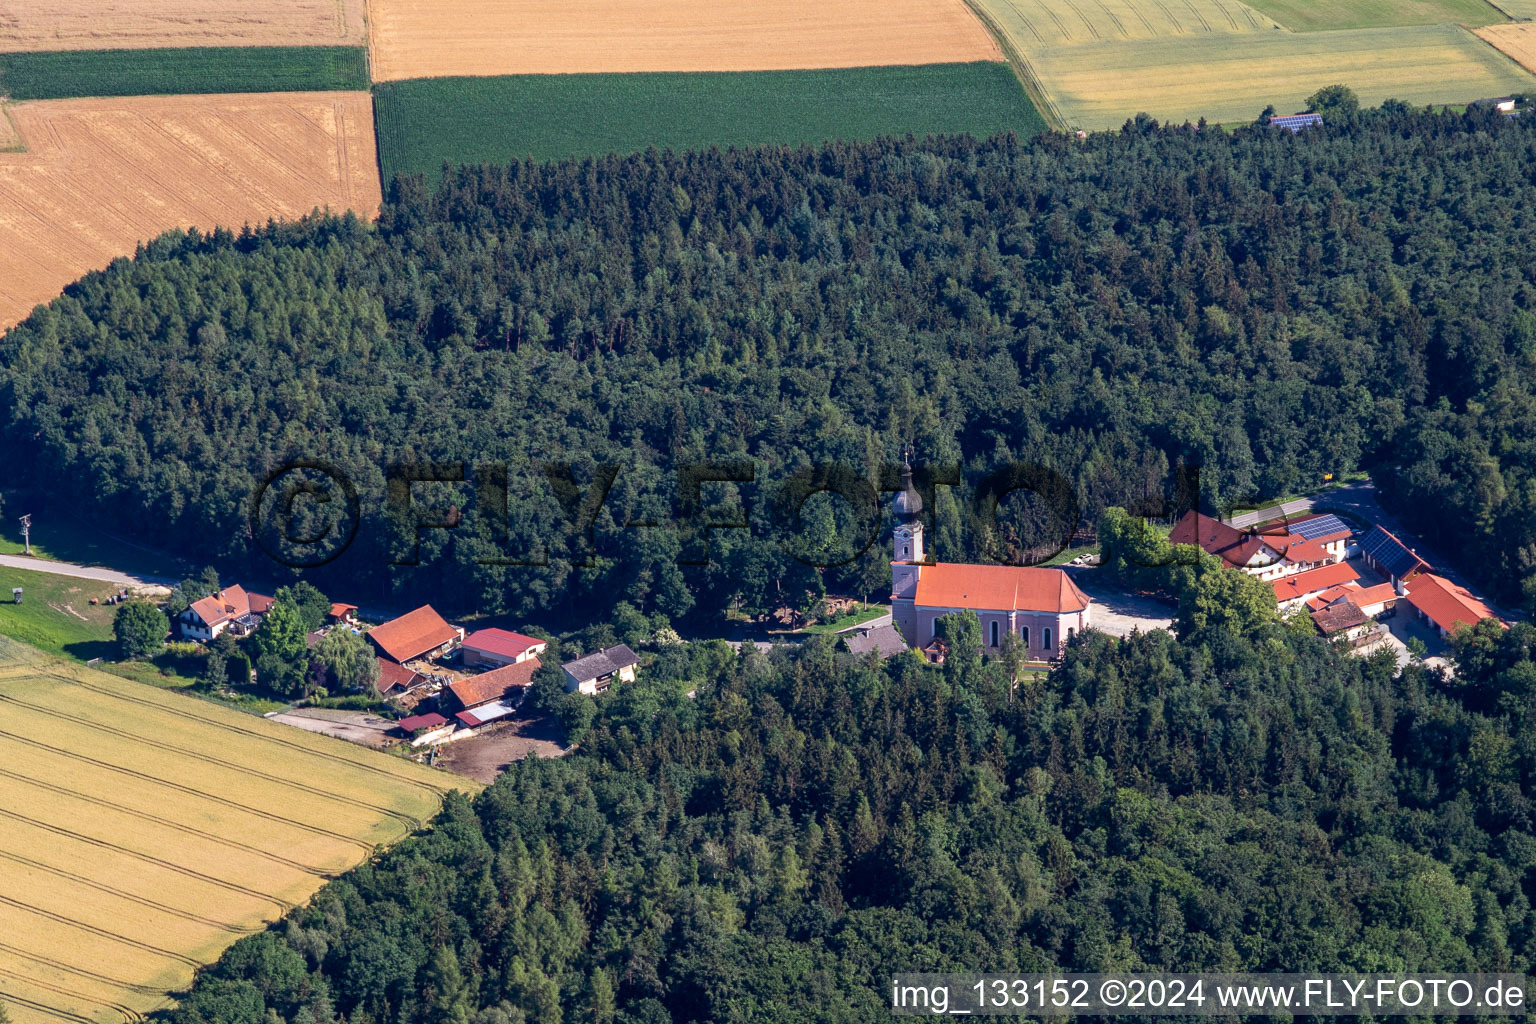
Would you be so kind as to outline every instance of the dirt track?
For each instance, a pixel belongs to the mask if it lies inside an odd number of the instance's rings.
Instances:
[[[121,256],[131,256],[137,244],[175,227],[232,227],[301,216],[318,207],[353,209],[372,219],[381,201],[370,96],[365,93],[329,92],[45,101],[9,106],[27,151],[0,157],[0,331],[24,318],[36,304],[51,301],[67,284]]]
[[[359,45],[365,41],[364,0],[120,0],[27,0],[0,7],[0,51],[24,51],[205,46],[309,45]]]
[[[1003,59],[994,41],[961,0],[668,0],[587,0],[576,8],[567,0],[459,0],[448,6],[437,0],[372,0],[368,16],[374,81],[453,75],[547,74],[593,72],[768,70],[914,64]]]

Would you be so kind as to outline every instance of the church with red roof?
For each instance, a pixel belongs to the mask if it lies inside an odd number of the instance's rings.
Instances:
[[[966,610],[975,612],[981,621],[983,652],[997,653],[1006,634],[1015,634],[1022,642],[1029,658],[1042,661],[1055,660],[1068,640],[1090,625],[1091,601],[1063,570],[1052,568],[944,563],[929,560],[925,552],[921,515],[923,504],[913,484],[910,466],[903,466],[902,486],[893,503],[895,515],[892,603],[894,623],[911,646],[924,648],[935,640],[937,619],[943,615]]]

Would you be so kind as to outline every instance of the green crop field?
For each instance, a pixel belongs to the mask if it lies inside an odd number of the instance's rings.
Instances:
[[[397,174],[422,173],[435,180],[443,163],[502,164],[518,160],[637,152],[652,146],[677,149],[735,145],[812,143],[834,138],[867,139],[882,135],[970,133],[981,137],[1010,130],[1031,137],[1045,125],[1006,64],[974,63],[804,71],[553,75],[424,79],[380,84],[374,91],[382,170],[386,184]]]
[[[1536,78],[1464,29],[1454,26],[1417,27],[1314,33],[1271,32],[1197,36],[1036,48],[1029,57],[1050,101],[1068,124],[1085,129],[1113,129],[1135,113],[1144,111],[1161,120],[1251,123],[1268,104],[1285,114],[1303,109],[1307,96],[1334,82],[1350,86],[1367,105],[1394,98],[1416,105],[1465,103],[1476,98],[1536,90]]]
[[[422,827],[450,789],[476,790],[478,785],[385,755],[94,671],[0,636],[0,998],[17,1024],[65,1020],[119,1024],[157,1009],[228,945],[306,900],[327,878],[358,864],[377,847]]]
[[[1209,33],[1272,31],[1278,28],[1275,21],[1240,0],[971,0],[1015,45],[1027,51],[1036,46],[1066,43],[1150,38]]]
[[[1294,31],[1311,31],[1440,24],[1458,24],[1477,27],[1505,21],[1505,15],[1485,0],[1325,0],[1248,0],[1253,6]]]
[[[1494,5],[1510,17],[1519,20],[1536,20],[1536,0],[1490,0]]]
[[[91,50],[0,54],[0,94],[17,100],[120,96],[340,90],[364,90],[369,84],[366,51],[359,47],[211,47],[131,50]]]

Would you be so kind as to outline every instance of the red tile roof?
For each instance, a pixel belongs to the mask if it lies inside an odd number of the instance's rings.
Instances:
[[[1350,581],[1358,580],[1358,573],[1346,563],[1334,563],[1271,581],[1277,602],[1281,604],[1303,598]]]
[[[1241,568],[1250,564],[1254,557],[1269,548],[1279,553],[1285,534],[1243,533],[1234,528],[1191,509],[1175,526],[1168,538],[1171,544],[1191,544],[1221,558],[1229,567]]]
[[[332,602],[330,606],[329,614],[332,618],[341,619],[358,610],[358,606],[339,602]]]
[[[1367,617],[1359,606],[1348,599],[1311,613],[1311,617],[1317,628],[1327,637],[1362,625],[1367,621]]]
[[[1286,559],[1293,562],[1310,563],[1332,562],[1334,556],[1324,545],[1320,539],[1310,539],[1295,535],[1288,535],[1274,542]]]
[[[1078,588],[1063,570],[1051,568],[939,563],[922,568],[914,599],[915,605],[924,607],[1003,611],[1017,610],[1058,613],[1083,610],[1092,600]]]
[[[376,658],[380,671],[377,687],[378,691],[385,694],[396,691],[405,692],[427,682],[426,677],[403,666],[384,658]]]
[[[401,719],[397,724],[399,728],[408,733],[414,732],[418,730],[434,728],[448,724],[448,719],[438,713],[430,713]]]
[[[390,659],[402,663],[426,653],[458,637],[460,632],[449,624],[429,605],[425,605],[400,617],[373,628],[366,634]]]
[[[531,649],[537,647],[547,647],[547,641],[522,634],[497,628],[486,628],[474,632],[464,639],[463,647],[504,658],[515,659],[521,657]]]
[[[542,665],[536,656],[524,661],[460,680],[449,685],[448,689],[461,706],[467,709],[501,698],[511,691],[531,685],[533,673]]]
[[[275,602],[275,597],[254,592],[249,592],[248,596],[250,613],[260,615],[264,615],[268,613]]]
[[[1470,626],[1485,618],[1497,618],[1490,608],[1469,591],[1440,576],[1429,573],[1422,573],[1406,583],[1409,601],[1439,627],[1449,632],[1462,624]]]
[[[1341,600],[1348,599],[1363,609],[1369,606],[1380,604],[1395,600],[1397,595],[1392,584],[1383,583],[1363,588],[1352,582],[1330,588],[1309,598],[1306,603],[1308,608],[1315,611]]]
[[[207,626],[212,627],[230,620],[238,619],[250,613],[252,609],[250,596],[238,585],[233,585],[213,595],[191,603],[190,608]]]

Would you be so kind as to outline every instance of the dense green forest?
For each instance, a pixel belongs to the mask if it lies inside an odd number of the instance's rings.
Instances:
[[[889,976],[915,970],[1177,970],[1529,971],[1536,953],[1536,809],[1529,796],[1536,773],[1536,627],[1482,628],[1462,639],[1455,683],[1417,664],[1397,674],[1391,655],[1361,660],[1271,621],[1247,631],[1208,625],[1179,640],[1161,632],[1119,641],[1088,631],[1048,678],[1011,689],[1000,662],[953,659],[940,670],[908,654],[885,664],[852,661],[821,638],[796,651],[734,655],[719,642],[670,649],[637,680],[605,696],[577,754],[520,763],[474,801],[451,799],[436,827],[334,882],[280,926],[234,945],[167,1018],[174,1024],[500,1024],[853,1021],[882,1020]]]
[[[1000,544],[972,514],[979,479],[1012,459],[1041,463],[1070,480],[1082,517],[1172,491],[1172,466],[1199,463],[1206,503],[1293,492],[1331,473],[1370,468],[1393,506],[1501,599],[1536,593],[1536,258],[1536,119],[1417,111],[1391,104],[1301,135],[1255,127],[1228,132],[1133,121],[1122,131],[1089,137],[897,140],[458,168],[433,192],[418,177],[395,180],[377,226],[327,216],[235,234],[167,236],[79,283],[0,340],[0,415],[8,486],[34,487],[61,509],[219,565],[226,578],[274,572],[247,509],[265,476],[294,457],[327,460],[354,480],[362,522],[349,549],[312,578],[340,601],[431,600],[448,611],[504,612],[515,621],[600,620],[621,600],[649,617],[807,606],[824,590],[878,595],[889,579],[883,542],[849,565],[816,571],[791,554],[835,550],[850,514],[838,500],[814,498],[796,520],[774,496],[789,475],[818,463],[843,463],[878,486],[909,444],[919,462],[961,467],[964,485],[933,493],[930,547],[947,560],[1033,546],[1026,506]],[[698,502],[719,522],[745,502],[752,530],[709,530],[710,566],[699,568],[705,537],[677,528],[679,467],[706,459],[750,461],[754,483],[701,485]],[[463,483],[412,485],[413,508],[386,505],[388,465],[465,460]],[[617,475],[589,530],[562,526],[606,465]],[[311,538],[347,503],[288,492]],[[539,460],[572,463],[564,488],[551,488]]]

